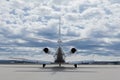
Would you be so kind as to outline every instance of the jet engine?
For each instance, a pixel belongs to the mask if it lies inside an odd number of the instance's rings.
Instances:
[[[71,48],[71,51],[69,51],[73,54],[78,50],[75,48]]]
[[[44,48],[43,51],[47,54],[49,54],[49,49],[48,48]]]

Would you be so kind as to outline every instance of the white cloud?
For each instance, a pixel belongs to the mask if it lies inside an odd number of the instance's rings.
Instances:
[[[107,45],[115,47],[112,45],[115,44],[116,46],[115,42],[120,43],[120,21],[120,1],[118,0],[22,0],[18,1],[14,0],[0,0],[0,37],[1,35],[0,41],[0,45],[16,45],[21,46],[19,45],[25,46],[34,45],[43,45],[43,44],[31,39],[30,41],[30,36],[36,37],[52,39],[57,39],[58,37],[58,17],[62,15],[62,38],[66,39],[86,37],[91,38],[85,45],[90,44],[90,41],[93,40],[92,44],[96,44],[97,43],[101,44],[105,42],[106,44]],[[81,44],[79,40],[77,44],[75,43],[72,45],[68,45],[71,46],[78,46],[78,43]]]

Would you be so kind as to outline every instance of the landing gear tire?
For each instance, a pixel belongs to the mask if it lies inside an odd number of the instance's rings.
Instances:
[[[77,64],[74,64],[74,67],[77,68]]]
[[[59,67],[61,67],[61,64],[59,64]]]
[[[46,64],[43,64],[43,68],[45,68]]]

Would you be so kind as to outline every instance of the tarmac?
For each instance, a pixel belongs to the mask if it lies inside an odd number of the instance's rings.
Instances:
[[[63,65],[60,67],[57,66],[59,65],[48,65],[44,68],[42,68],[42,65],[37,65],[27,64],[23,65],[25,64],[0,64],[0,80],[120,80],[120,65],[78,65],[78,68],[74,68],[74,66],[72,65]]]

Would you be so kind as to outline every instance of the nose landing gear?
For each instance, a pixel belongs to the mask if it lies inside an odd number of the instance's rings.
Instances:
[[[74,67],[77,68],[77,64],[74,64]]]
[[[46,64],[43,64],[43,68],[45,68]]]

